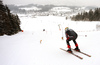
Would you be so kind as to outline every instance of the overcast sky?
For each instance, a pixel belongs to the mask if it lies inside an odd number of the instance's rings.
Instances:
[[[100,0],[2,0],[4,4],[24,4],[25,5],[34,3],[35,4],[39,4],[43,5],[48,4],[61,5],[69,5],[74,6],[72,5],[77,6],[100,6]]]

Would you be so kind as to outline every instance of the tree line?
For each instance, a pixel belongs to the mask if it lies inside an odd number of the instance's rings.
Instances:
[[[100,8],[95,8],[95,10],[90,9],[89,12],[78,13],[78,14],[72,17],[71,16],[71,20],[78,21],[100,21]]]

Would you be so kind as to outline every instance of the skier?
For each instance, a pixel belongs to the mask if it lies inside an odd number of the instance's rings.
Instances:
[[[69,41],[73,40],[74,43],[76,47],[74,50],[79,51],[80,51],[80,50],[76,41],[78,35],[77,34],[74,30],[70,29],[67,27],[65,29],[65,34],[67,39],[66,40],[67,45],[68,49],[67,51],[71,53],[72,53],[71,47]]]

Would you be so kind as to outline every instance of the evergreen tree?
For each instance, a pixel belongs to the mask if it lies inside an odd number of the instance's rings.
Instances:
[[[20,31],[21,31],[19,24],[20,26],[20,18],[19,20],[18,15],[15,15],[9,12],[11,11],[9,9],[6,4],[6,6],[3,5],[1,0],[0,1],[0,35],[5,35],[3,34],[11,35],[19,32]]]
[[[100,21],[100,8],[96,8],[94,14],[94,21]]]
[[[90,9],[89,14],[89,20],[92,21],[93,21],[93,18],[94,14],[92,10],[93,9]]]

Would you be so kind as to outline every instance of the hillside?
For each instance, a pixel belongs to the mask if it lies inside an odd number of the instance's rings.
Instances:
[[[87,22],[89,21],[84,22],[80,21],[81,22],[77,22],[69,20],[65,20],[65,17],[49,16],[39,16],[35,18],[25,17],[20,17],[20,19],[22,22],[21,27],[24,31],[12,36],[9,36],[5,35],[0,37],[0,65],[100,65],[100,51],[98,51],[100,48],[100,31],[97,31],[96,26],[99,22]],[[78,42],[80,50],[91,55],[93,57],[88,57],[84,55],[73,51],[76,54],[84,58],[81,60],[78,58],[64,51],[60,50],[60,48],[63,48],[67,50],[66,39],[64,35],[64,28],[67,26],[69,26],[69,28],[73,29],[78,33],[78,37],[76,41]],[[72,48],[75,48],[74,43],[71,41],[70,43]],[[60,24],[61,26],[61,30],[60,32],[58,25]],[[64,40],[61,39],[62,36],[64,36]],[[42,30],[45,29],[45,31]],[[41,44],[40,42],[41,40]]]
[[[54,5],[40,5],[34,4],[30,4],[28,5],[8,5],[8,6],[13,13],[27,14],[33,14],[35,16],[40,15],[38,16],[43,15],[44,16],[51,15],[62,16],[66,16],[70,14],[81,12],[91,10],[89,9],[94,9],[98,7],[92,6],[86,6],[88,7],[80,6],[72,6],[58,5],[60,6]],[[60,11],[62,12],[57,12]]]

